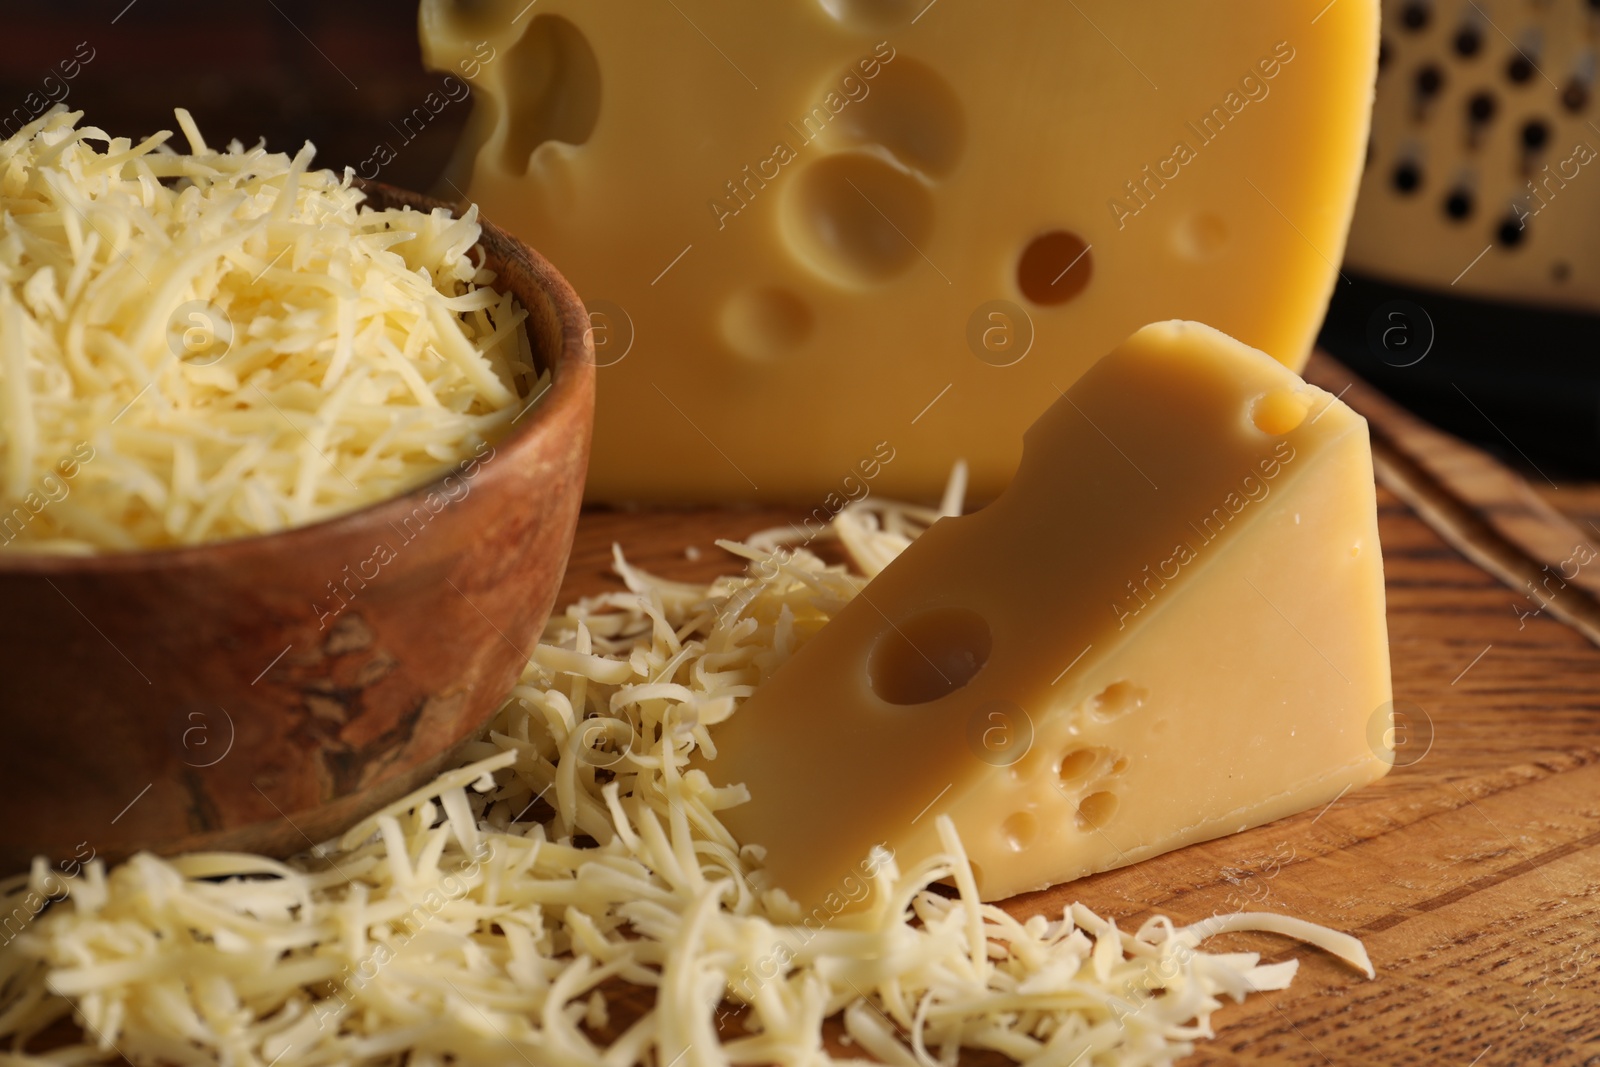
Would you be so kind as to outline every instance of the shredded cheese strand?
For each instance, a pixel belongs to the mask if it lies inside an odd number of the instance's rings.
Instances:
[[[426,484],[503,435],[516,413],[519,395],[537,396],[541,385],[517,302],[490,289],[496,275],[473,264],[481,230],[475,205],[457,220],[446,211],[371,210],[350,175],[310,169],[314,148],[308,143],[293,157],[232,143],[223,151],[209,149],[187,111],[176,112],[190,154],[178,154],[165,131],[135,144],[80,123],[81,114],[59,106],[0,143],[0,551],[94,552],[188,544],[269,532],[322,520]]]
[[[325,1065],[499,1063],[668,1067],[842,1063],[823,1036],[823,1020],[841,1016],[847,1055],[912,1067],[953,1064],[961,1049],[987,1050],[1030,1065],[1169,1065],[1192,1050],[1224,1000],[1289,985],[1297,962],[1262,965],[1256,953],[1204,953],[1199,942],[1222,931],[1264,930],[1308,941],[1372,974],[1358,940],[1286,916],[1238,914],[1181,926],[1157,917],[1130,934],[1081,905],[1024,920],[980,901],[952,822],[938,820],[943,853],[904,872],[882,848],[863,858],[860,877],[840,888],[861,907],[803,910],[767,880],[758,851],[735,842],[717,814],[747,798],[745,786],[717,789],[686,761],[737,704],[859,591],[865,580],[786,543],[783,531],[735,549],[753,561],[746,573],[699,588],[657,579],[617,560],[627,589],[583,600],[553,618],[520,683],[464,765],[363,821],[340,840],[287,863],[220,853],[165,860],[143,854],[107,873],[96,860],[75,878],[55,878],[42,863],[4,889],[7,909],[52,890],[60,897],[0,951],[0,1039],[11,1042],[10,1063],[63,1067],[126,1056],[139,1064]],[[841,512],[830,532],[873,566],[900,550],[939,513],[865,501]],[[81,1024],[80,1044],[29,1052],[34,1034],[70,1012]],[[612,1024],[608,996],[628,986],[643,989],[652,1006],[623,1029]],[[953,881],[955,898],[930,887]]]

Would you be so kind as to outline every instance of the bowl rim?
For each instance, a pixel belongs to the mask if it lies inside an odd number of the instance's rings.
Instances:
[[[34,574],[47,576],[104,573],[172,568],[222,562],[267,551],[289,551],[312,539],[360,532],[378,512],[399,508],[441,490],[446,479],[457,476],[459,466],[472,456],[441,468],[436,477],[403,492],[372,501],[356,509],[306,524],[274,531],[200,543],[99,551],[87,554],[19,550],[0,550],[0,576]],[[593,394],[595,375],[592,332],[587,311],[569,281],[536,249],[480,215],[485,262],[500,261],[496,285],[508,272],[502,268],[519,259],[537,289],[549,300],[561,335],[560,351],[549,355],[551,382],[542,399],[533,400],[527,419],[516,415],[511,429],[492,446],[521,454],[549,433],[559,413]],[[403,206],[423,211],[445,208],[458,218],[468,199],[453,202],[352,175],[352,184],[369,196],[364,205],[380,210]],[[531,314],[523,294],[513,293]]]

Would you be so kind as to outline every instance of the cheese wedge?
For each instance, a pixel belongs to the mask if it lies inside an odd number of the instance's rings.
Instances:
[[[938,850],[936,816],[951,815],[969,852],[984,899],[1000,899],[1287,816],[1382,776],[1392,761],[1384,588],[1365,420],[1276,362],[1206,326],[1175,321],[1146,327],[1092,369],[1027,431],[1023,463],[1007,492],[977,514],[937,522],[778,670],[712,738],[717,752],[701,763],[715,784],[746,783],[752,800],[723,814],[739,841],[764,846],[772,879],[804,904],[827,898],[874,845],[887,845],[905,868]]]
[[[887,440],[897,457],[876,474],[874,493],[933,497],[956,458],[969,461],[975,495],[993,496],[1016,469],[1018,432],[1108,349],[1149,321],[1198,317],[1298,368],[1308,353],[1340,260],[1366,141],[1377,46],[1377,0],[1241,0],[1231,3],[1022,0],[1004,5],[918,0],[709,0],[638,4],[614,0],[422,0],[420,22],[425,60],[474,86],[475,114],[441,195],[471,197],[489,218],[532,242],[571,279],[592,310],[600,364],[590,498],[650,500],[849,499]]]

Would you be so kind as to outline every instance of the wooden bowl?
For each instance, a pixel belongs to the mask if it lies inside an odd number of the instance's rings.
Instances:
[[[571,287],[539,254],[487,222],[481,239],[490,265],[528,311],[530,345],[553,374],[551,389],[478,464],[406,494],[315,525],[216,544],[85,557],[0,554],[0,875],[23,869],[36,854],[68,869],[94,855],[115,859],[137,851],[246,850],[285,855],[305,849],[432,777],[481,729],[512,687],[551,610],[572,543],[588,461],[596,370],[586,311]],[[374,183],[366,188],[376,206],[451,206]],[[346,605],[335,616],[332,586],[345,591]]]

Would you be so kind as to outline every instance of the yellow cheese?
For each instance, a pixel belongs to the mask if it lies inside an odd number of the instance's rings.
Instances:
[[[1390,696],[1383,581],[1365,420],[1269,358],[1197,323],[1150,325],[1093,368],[1028,431],[1023,463],[1007,492],[978,514],[940,521],[892,563],[711,736],[717,753],[705,766],[714,783],[747,783],[752,800],[722,815],[739,840],[765,846],[773,880],[805,903],[821,898],[876,844],[912,865],[938,849],[935,818],[951,815],[973,861],[981,897],[995,900],[1269,821],[1329,800],[1386,772]]]
[[[228,539],[317,522],[471,467],[540,392],[540,378],[514,296],[492,290],[495,273],[483,267],[476,211],[372,210],[346,173],[308,169],[315,150],[308,142],[294,157],[232,143],[222,151],[207,146],[186,110],[175,113],[190,151],[175,152],[165,130],[136,144],[79,122],[81,114],[56,107],[0,144],[0,552],[131,550]]]
[[[593,311],[602,370],[589,492],[595,499],[849,499],[866,474],[877,492],[933,496],[956,458],[969,460],[974,492],[988,497],[1005,485],[1018,460],[1017,432],[1102,354],[1144,323],[1174,317],[1202,319],[1297,368],[1306,356],[1334,280],[1364,151],[1377,45],[1377,0],[1243,0],[1232,4],[1091,0],[995,5],[921,0],[696,0],[643,4],[586,0],[423,0],[419,22],[428,63],[474,74],[474,120],[448,179],[491,218],[534,243],[572,280]]]

